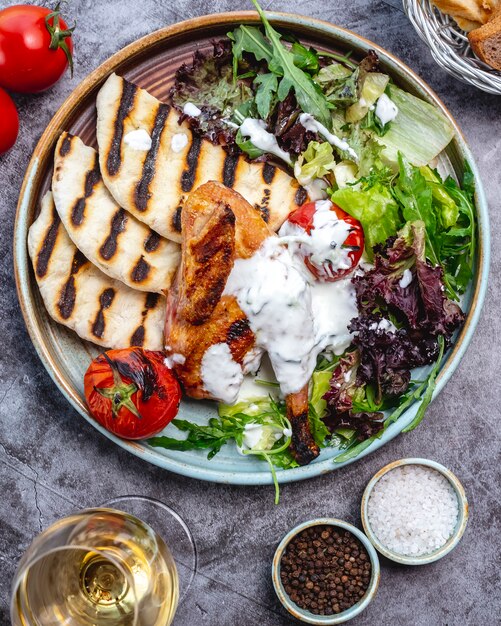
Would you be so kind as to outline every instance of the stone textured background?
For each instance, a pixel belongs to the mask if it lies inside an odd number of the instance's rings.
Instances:
[[[175,626],[285,625],[292,622],[279,604],[271,587],[270,564],[275,545],[290,527],[313,516],[336,516],[360,525],[359,504],[365,483],[381,466],[400,457],[419,456],[437,460],[452,469],[464,483],[471,507],[471,519],[464,538],[455,551],[440,562],[421,568],[405,568],[382,560],[381,586],[375,600],[353,625],[446,626],[489,626],[499,622],[501,607],[499,571],[501,544],[500,406],[501,286],[498,281],[501,256],[500,190],[501,186],[501,97],[491,96],[457,82],[439,69],[405,17],[398,0],[324,0],[263,2],[264,7],[310,15],[344,26],[372,40],[399,56],[434,88],[461,125],[479,165],[489,202],[493,235],[491,279],[486,303],[474,340],[452,380],[432,406],[422,427],[396,439],[372,456],[330,475],[283,487],[280,507],[273,507],[270,487],[245,488],[204,483],[180,477],[144,463],[110,443],[71,409],[45,372],[28,337],[17,301],[12,267],[12,234],[17,197],[30,155],[46,124],[72,89],[107,57],[135,39],[167,24],[202,14],[249,8],[250,2],[225,0],[78,0],[69,10],[77,21],[75,78],[66,78],[44,95],[16,97],[22,126],[17,146],[0,160],[0,320],[3,343],[0,364],[0,624],[7,624],[11,577],[18,559],[36,534],[64,514],[81,507],[95,505],[112,496],[137,493],[154,496],[175,507],[190,524],[199,548],[200,568],[190,595],[180,608],[175,619]],[[2,8],[15,2],[0,1]]]

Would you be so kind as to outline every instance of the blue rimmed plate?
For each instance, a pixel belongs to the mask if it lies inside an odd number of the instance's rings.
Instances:
[[[195,49],[208,48],[212,39],[223,36],[241,23],[259,23],[255,12],[237,12],[200,17],[159,30],[131,44],[113,56],[88,76],[70,96],[55,115],[39,141],[28,168],[20,194],[16,218],[14,246],[15,270],[19,300],[31,339],[44,365],[58,387],[75,409],[109,439],[147,461],[179,474],[210,481],[252,485],[272,483],[272,479],[266,463],[239,455],[233,446],[225,446],[211,462],[203,451],[178,452],[149,447],[145,443],[121,440],[103,429],[88,415],[83,394],[83,376],[92,358],[98,354],[98,349],[51,320],[46,313],[36,284],[27,250],[27,232],[37,213],[39,200],[50,185],[53,150],[59,134],[64,130],[77,134],[87,143],[96,147],[95,132],[95,100],[97,92],[108,75],[114,71],[145,88],[160,99],[166,97],[176,69],[182,62],[190,59]],[[455,128],[455,138],[439,158],[439,168],[460,179],[465,161],[469,163],[476,180],[476,205],[479,229],[477,258],[474,277],[462,303],[468,317],[439,374],[435,395],[439,393],[458,365],[472,337],[485,296],[489,264],[489,229],[487,204],[473,157],[457,125],[446,108],[428,86],[402,62],[375,44],[337,26],[302,16],[270,12],[268,16],[277,27],[293,33],[304,42],[329,51],[351,51],[359,59],[370,49],[376,49],[384,67],[397,85],[439,107]],[[345,464],[334,464],[335,449],[327,449],[309,466],[278,472],[278,479],[282,483],[300,480],[328,472]],[[216,414],[215,404],[188,400],[182,401],[179,416],[203,423]],[[400,433],[413,419],[418,407],[414,404],[368,448],[357,459],[375,450]]]

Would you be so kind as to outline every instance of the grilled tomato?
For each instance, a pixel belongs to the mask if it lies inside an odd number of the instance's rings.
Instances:
[[[145,350],[137,347],[107,351],[96,358],[89,367],[84,377],[85,396],[90,412],[99,423],[112,433],[126,439],[140,439],[147,438],[160,432],[177,414],[181,396],[179,383],[165,363],[163,353]]]

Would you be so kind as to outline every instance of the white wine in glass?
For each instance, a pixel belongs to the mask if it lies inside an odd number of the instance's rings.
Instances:
[[[175,613],[179,597],[179,584],[176,566],[170,552],[162,538],[148,525],[129,513],[107,508],[86,510],[58,521],[36,538],[20,562],[14,581],[11,609],[12,626],[170,626]]]

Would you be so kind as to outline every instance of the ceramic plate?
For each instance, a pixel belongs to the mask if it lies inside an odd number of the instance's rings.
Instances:
[[[39,141],[27,170],[19,199],[15,229],[15,269],[19,299],[29,333],[42,362],[61,391],[76,410],[112,441],[146,460],[176,473],[207,480],[239,484],[266,484],[272,481],[266,462],[240,456],[233,446],[225,446],[215,458],[208,462],[204,452],[178,452],[152,448],[140,442],[128,442],[115,437],[103,429],[91,419],[86,409],[83,393],[83,376],[92,358],[99,353],[96,347],[79,339],[74,333],[54,323],[47,315],[36,284],[27,250],[27,232],[37,213],[40,199],[49,187],[52,171],[53,149],[61,131],[66,130],[81,137],[85,143],[96,147],[95,124],[95,101],[98,90],[110,73],[115,72],[136,83],[160,99],[165,99],[177,68],[182,62],[190,60],[195,49],[210,49],[210,41],[222,36],[242,23],[258,23],[258,15],[250,11],[207,16],[180,23],[155,32],[133,43],[113,56],[86,78],[59,109]],[[461,178],[464,159],[469,162],[477,181],[476,201],[479,227],[479,248],[474,279],[462,305],[468,314],[466,322],[440,373],[436,393],[440,391],[457,366],[472,336],[484,297],[488,273],[489,233],[486,201],[472,156],[455,122],[437,97],[418,76],[397,59],[371,42],[331,24],[301,16],[270,12],[269,18],[279,30],[291,32],[307,44],[330,51],[353,51],[354,58],[361,59],[370,48],[376,50],[386,71],[398,85],[441,108],[457,130],[455,138],[440,159],[439,168]],[[327,472],[342,466],[333,462],[336,450],[324,450],[316,461],[304,467],[278,472],[280,482],[296,481]],[[180,417],[203,422],[215,413],[215,403],[184,400],[181,405]],[[413,418],[417,409],[415,404],[387,430],[382,437],[357,458],[375,450],[398,434]],[[178,433],[173,425],[166,430]]]

